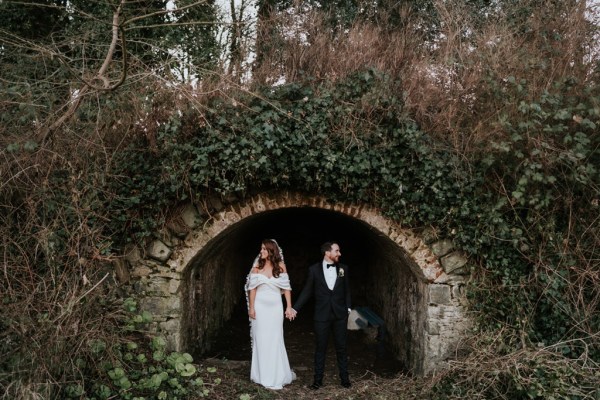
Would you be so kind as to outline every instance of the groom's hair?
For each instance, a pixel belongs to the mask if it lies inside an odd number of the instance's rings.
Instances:
[[[321,253],[323,257],[327,251],[330,251],[333,245],[338,243],[334,241],[330,241],[332,242],[326,242],[321,245]]]

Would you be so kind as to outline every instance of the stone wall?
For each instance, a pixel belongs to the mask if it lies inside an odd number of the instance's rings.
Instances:
[[[426,374],[445,368],[448,359],[452,359],[459,345],[464,333],[469,329],[471,324],[467,316],[468,311],[466,305],[464,290],[464,285],[469,273],[468,266],[468,261],[465,255],[459,251],[455,251],[452,242],[448,240],[441,240],[431,244],[432,252],[439,258],[445,273],[434,282],[428,285],[428,305],[424,336],[425,342],[425,354],[423,370]]]
[[[155,316],[155,329],[165,336],[172,349],[180,350],[193,348],[206,349],[210,348],[210,338],[229,316],[237,299],[229,293],[239,293],[240,276],[244,276],[248,265],[218,247],[225,235],[234,235],[233,228],[264,212],[292,207],[306,207],[332,211],[360,221],[376,233],[373,243],[366,244],[378,247],[378,254],[383,255],[368,266],[373,277],[369,282],[370,301],[386,322],[393,347],[398,357],[416,374],[428,374],[445,365],[469,325],[462,290],[468,273],[467,260],[462,253],[455,250],[451,241],[424,238],[435,235],[419,234],[399,226],[382,216],[379,210],[363,205],[332,203],[321,197],[288,192],[259,194],[245,201],[231,199],[227,201],[212,199],[210,206],[187,204],[176,210],[167,230],[144,249],[130,248],[123,257],[129,262],[132,286],[141,298],[141,306]]]
[[[425,354],[424,349],[424,336],[425,319],[427,314],[426,291],[427,284],[414,276],[408,268],[397,250],[394,252],[386,253],[386,257],[382,257],[374,266],[374,277],[372,290],[374,303],[373,307],[386,323],[388,340],[398,358],[404,362],[406,368],[416,371],[422,370],[423,358]]]

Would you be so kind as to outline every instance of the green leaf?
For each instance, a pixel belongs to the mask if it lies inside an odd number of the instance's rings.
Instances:
[[[147,323],[152,322],[153,318],[151,313],[147,311],[143,311],[141,315],[143,324],[144,323]]]
[[[125,373],[123,369],[119,367],[108,372],[110,378],[114,380],[117,380],[125,376]]]
[[[196,372],[196,368],[191,364],[185,364],[179,363],[181,364],[176,364],[176,371],[182,376],[186,377],[194,375]]]
[[[90,342],[90,348],[93,353],[98,354],[103,353],[107,346],[105,341],[99,339],[95,339]]]
[[[65,390],[65,393],[68,398],[80,398],[84,393],[84,389],[81,385],[77,384],[68,384]]]
[[[115,383],[117,385],[123,389],[127,389],[131,388],[132,385],[129,379],[125,376],[117,380]]]
[[[161,361],[165,359],[165,354],[162,350],[158,350],[153,352],[153,359],[156,361]]]
[[[167,342],[166,341],[163,337],[157,336],[152,339],[152,349],[157,350],[163,350],[166,346]]]

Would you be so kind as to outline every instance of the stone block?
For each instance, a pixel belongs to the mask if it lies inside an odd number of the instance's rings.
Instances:
[[[426,346],[427,360],[425,361],[441,360],[445,359],[447,343],[444,337],[437,335],[427,335],[426,340]]]
[[[431,284],[429,287],[429,304],[435,304],[446,305],[451,304],[451,290],[450,286],[446,285],[435,284]]]
[[[172,220],[172,221],[167,222],[166,227],[169,231],[174,237],[183,238],[185,238],[189,232],[189,228],[179,221]]]
[[[168,278],[173,279],[180,279],[181,277],[181,273],[172,270],[170,267],[159,266],[155,268],[153,275],[156,276]]]
[[[131,275],[129,269],[128,264],[126,260],[117,258],[113,262],[115,273],[119,282],[123,284],[129,282]]]
[[[213,211],[217,212],[221,211],[224,207],[224,206],[221,200],[218,196],[214,195],[210,195],[207,200],[208,205]]]
[[[369,213],[368,215],[364,215],[363,220],[374,228],[387,235],[389,231],[389,224],[385,218],[380,215],[373,213]],[[367,213],[362,213],[365,214]]]
[[[439,335],[440,333],[440,326],[438,322],[436,321],[428,321],[427,326],[427,333],[431,335]]]
[[[449,321],[456,317],[459,318],[463,310],[459,307],[452,303],[448,304],[444,304],[430,305],[427,311],[427,318],[432,320],[436,320],[440,321],[441,326],[447,322],[444,321]],[[440,286],[446,286],[450,288],[448,285],[437,285]]]
[[[419,239],[411,235],[407,234],[399,237],[396,241],[408,254],[412,254],[422,243]]]
[[[137,246],[133,245],[126,245],[123,252],[124,257],[131,265],[135,265],[137,263],[142,259],[141,255],[140,250]]]
[[[463,285],[456,285],[452,286],[452,297],[455,299],[460,299],[464,297],[464,289]]]
[[[448,284],[450,285],[463,284],[467,281],[464,275],[449,275],[443,272],[443,273],[438,276],[434,281],[433,283],[440,284]]]
[[[225,204],[233,204],[239,201],[238,197],[233,193],[229,193],[221,198]]]
[[[265,202],[269,210],[270,209],[276,209],[280,208],[279,201],[278,197],[276,196],[274,197],[270,197],[265,199]]]
[[[266,211],[266,207],[262,199],[258,195],[253,201],[253,207],[256,212],[261,212]]]
[[[180,351],[183,349],[182,348],[180,340],[180,335],[178,334],[167,334],[165,338],[167,343],[166,350],[169,351]]]
[[[215,237],[227,228],[229,227],[229,224],[227,220],[225,220],[225,213],[221,213],[219,214],[213,218],[212,225],[208,228],[206,232],[209,236],[210,237]]]
[[[148,247],[147,252],[148,256],[156,260],[163,262],[167,261],[171,255],[172,251],[165,243],[159,240],[154,240]]]
[[[171,318],[159,324],[159,328],[161,332],[165,332],[171,334],[176,335],[179,333],[180,327],[180,319],[178,318]]]
[[[227,222],[230,226],[231,225],[238,222],[243,218],[236,212],[232,211],[228,211],[223,214],[223,220]]]
[[[395,226],[391,228],[388,234],[388,236],[392,241],[396,242],[396,239],[400,236],[402,232],[401,231],[398,227]]]
[[[162,297],[148,296],[140,301],[140,306],[141,310],[145,310],[151,313],[155,318],[166,317],[179,316],[181,312],[181,306],[180,301],[178,296]]]
[[[176,247],[179,242],[180,244],[180,240],[179,240],[176,235],[172,234],[172,230],[171,232],[166,226],[167,229],[161,229],[160,231],[156,232],[158,235],[160,241],[170,248],[172,248]],[[181,227],[187,231],[189,230],[180,223]]]
[[[146,280],[145,279],[145,284],[143,287],[144,291],[151,295],[168,296],[172,293],[169,292],[169,279],[161,277],[153,276]]]
[[[245,218],[253,214],[252,209],[249,205],[245,205],[241,207],[240,208],[239,213],[242,218]]]
[[[468,260],[464,253],[457,251],[455,251],[441,258],[441,264],[445,272],[449,274],[463,275],[468,273],[467,269],[463,267],[467,264]]]
[[[425,227],[419,235],[426,244],[429,244],[437,240],[439,236],[438,233],[437,229],[430,227]]]
[[[181,282],[179,279],[171,279],[169,283],[169,285],[168,289],[170,294],[175,294],[178,292]]]
[[[152,272],[152,269],[146,266],[142,265],[133,269],[132,273],[131,271],[131,276],[136,278],[145,277],[149,276]]]
[[[437,256],[441,257],[449,253],[453,250],[454,250],[454,244],[451,240],[447,239],[442,239],[444,240],[437,241],[432,244],[431,247],[432,252]]]

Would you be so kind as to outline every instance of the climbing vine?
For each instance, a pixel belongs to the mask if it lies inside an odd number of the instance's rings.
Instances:
[[[157,229],[156,215],[168,204],[191,196],[200,197],[211,194],[243,196],[253,190],[288,188],[320,193],[336,200],[371,203],[402,224],[414,227],[433,226],[440,236],[450,237],[480,263],[481,269],[473,271],[482,278],[470,291],[473,308],[482,311],[487,325],[508,323],[515,329],[523,331],[532,343],[553,343],[571,335],[592,334],[599,322],[597,311],[582,306],[599,302],[594,278],[590,275],[581,289],[581,309],[575,310],[565,302],[573,280],[582,278],[572,271],[583,255],[585,231],[594,232],[589,241],[597,240],[597,225],[590,225],[598,212],[599,164],[597,126],[599,113],[597,92],[575,93],[570,82],[559,82],[537,99],[528,99],[527,84],[510,78],[495,87],[497,97],[518,104],[518,115],[499,115],[497,123],[506,134],[489,143],[489,150],[461,159],[450,148],[421,130],[406,112],[398,84],[374,70],[366,70],[336,84],[292,84],[266,89],[252,98],[242,96],[234,103],[216,98],[199,127],[196,113],[187,109],[175,114],[159,128],[157,152],[147,151],[148,146],[133,147],[121,154],[114,175],[128,178],[115,180],[110,190],[116,192],[114,221],[130,221],[112,228],[126,241],[132,233],[143,239]],[[565,354],[582,351],[570,345],[563,346]],[[576,325],[583,320],[588,322],[583,332]],[[593,347],[594,358],[599,356],[598,347]]]
[[[120,161],[114,174],[125,178],[115,181],[114,191],[118,193],[116,209],[124,215],[119,220],[128,220],[139,224],[134,231],[141,237],[152,233],[144,228],[149,222],[144,220],[145,207],[153,207],[155,211],[147,214],[149,221],[167,201],[186,198],[190,192],[197,196],[234,193],[242,196],[250,190],[278,188],[302,188],[307,191],[323,193],[332,198],[358,202],[367,201],[383,207],[388,215],[407,224],[436,224],[445,229],[452,226],[446,211],[460,205],[461,192],[474,189],[469,176],[458,172],[459,164],[450,151],[430,147],[431,140],[404,112],[402,99],[391,94],[377,97],[394,83],[375,71],[370,70],[356,75],[339,85],[314,87],[294,84],[266,90],[258,96],[240,100],[241,107],[217,101],[206,115],[204,125],[192,134],[182,137],[182,126],[195,121],[193,113],[174,116],[161,127],[158,137],[160,150],[156,153],[132,148],[120,155]]]

